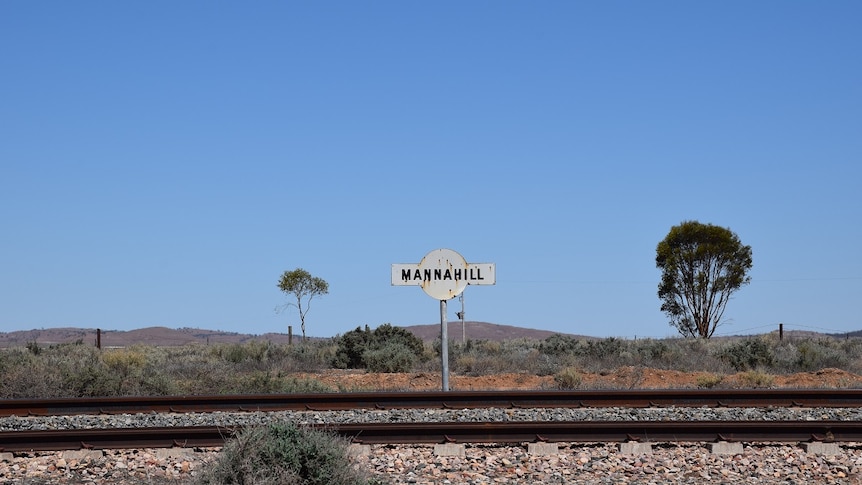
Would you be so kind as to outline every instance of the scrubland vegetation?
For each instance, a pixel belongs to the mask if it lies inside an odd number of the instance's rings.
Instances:
[[[374,330],[358,328],[336,338],[289,345],[258,341],[242,344],[191,345],[172,347],[142,346],[99,349],[81,342],[46,346],[36,344],[0,350],[0,398],[36,398],[162,395],[368,391],[375,389],[335,389],[305,375],[332,369],[363,369],[369,372],[440,372],[440,342],[426,344],[402,328],[383,325]],[[739,383],[752,387],[770,387],[774,376],[834,367],[855,374],[862,374],[862,339],[820,337],[779,339],[773,334],[753,337],[714,339],[582,339],[559,335],[540,340],[483,341],[449,342],[450,372],[457,375],[477,376],[519,372],[552,377],[557,389],[584,389],[586,373],[606,374],[624,367],[697,372],[697,388],[721,388],[724,376],[735,372]],[[213,464],[195,482],[201,485],[215,483],[382,484],[352,467],[346,452],[347,442],[333,434],[280,422],[246,429],[228,443]]]
[[[370,372],[440,372],[439,342],[427,345],[402,328],[383,325],[374,330],[358,328],[335,338],[285,346],[261,340],[243,344],[192,345],[173,347],[136,346],[101,350],[79,343],[46,346],[32,345],[0,350],[0,398],[38,398],[116,396],[363,391],[372,389],[342,389],[330,387],[310,378],[296,377],[300,373],[312,373],[334,368],[364,369]],[[556,335],[543,340],[526,340],[449,342],[450,372],[457,375],[476,376],[515,372],[552,376],[560,389],[582,389],[581,374],[609,372],[624,366],[706,373],[698,379],[698,387],[721,387],[721,376],[742,371],[753,386],[768,387],[770,376],[833,368],[862,374],[862,339],[840,339],[828,337],[779,339],[774,335],[720,339],[580,339]]]

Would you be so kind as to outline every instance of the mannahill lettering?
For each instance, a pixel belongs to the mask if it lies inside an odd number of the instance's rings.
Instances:
[[[456,269],[401,269],[401,279],[406,282],[415,281],[460,281],[464,280],[471,281],[480,281],[485,279],[481,274],[481,268],[475,268],[463,269],[460,268]]]

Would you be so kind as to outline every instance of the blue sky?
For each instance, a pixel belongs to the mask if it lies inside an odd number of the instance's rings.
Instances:
[[[596,336],[659,337],[676,335],[659,309],[655,247],[674,225],[688,219],[728,227],[753,249],[752,281],[731,300],[717,334],[756,333],[785,328],[842,332],[862,329],[858,306],[862,285],[862,162],[862,4],[850,1],[676,2],[86,2],[4,2],[0,7],[0,331],[73,326],[120,331],[148,326],[193,327],[259,334],[300,328],[296,313],[274,311],[288,300],[275,286],[281,272],[301,267],[330,282],[330,294],[314,300],[307,321],[309,335],[330,336],[364,325],[439,323],[439,304],[417,288],[390,286],[391,263],[415,263],[435,248],[452,248],[471,262],[495,262],[497,286],[469,287],[465,293],[467,319]],[[449,303],[449,320],[461,305]]]

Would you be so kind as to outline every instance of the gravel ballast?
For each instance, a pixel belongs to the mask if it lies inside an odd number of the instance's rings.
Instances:
[[[459,422],[552,421],[787,421],[795,420],[806,421],[828,420],[841,421],[856,421],[862,419],[862,408],[668,408],[543,408],[525,409],[493,408],[456,410],[448,409],[405,409],[383,410],[316,411],[178,413],[169,413],[24,417],[0,417],[0,431],[49,430],[98,428],[209,426],[242,426],[266,423],[281,419],[303,424]]]

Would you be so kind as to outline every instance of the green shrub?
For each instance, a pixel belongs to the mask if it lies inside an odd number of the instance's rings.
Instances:
[[[412,333],[404,328],[393,326],[387,323],[379,326],[373,332],[373,336],[374,340],[381,344],[401,343],[417,355],[421,355],[424,350],[424,344],[422,340],[417,337]]]
[[[386,373],[407,372],[411,370],[419,358],[414,351],[401,343],[396,342],[387,344],[369,349],[363,353],[362,358],[368,372],[382,372]]]
[[[634,342],[634,351],[636,355],[638,355],[641,361],[653,363],[652,367],[661,367],[655,364],[657,362],[662,362],[666,360],[671,353],[671,349],[669,344],[660,340],[648,339],[638,340]]]
[[[244,429],[228,441],[215,462],[204,471],[198,482],[202,484],[231,484],[268,485],[285,484],[308,485],[362,485],[382,482],[370,480],[353,468],[347,455],[347,441],[337,436],[323,431],[300,427],[288,422],[277,422],[269,425]]]
[[[371,331],[367,325],[364,330],[358,327],[354,330],[333,339],[337,347],[332,363],[335,368],[366,368],[373,371],[371,367],[378,369],[395,369],[388,372],[408,372],[424,354],[424,342],[407,330],[399,327],[395,327],[387,323]],[[389,364],[383,361],[387,358],[395,359],[395,363]]]
[[[843,368],[847,366],[849,361],[846,353],[836,348],[830,341],[822,340],[816,341],[805,341],[801,342],[796,346],[797,352],[797,358],[795,362],[799,369],[806,371],[814,371],[826,368]]]
[[[580,349],[585,345],[582,340],[579,340],[572,337],[558,334],[555,334],[548,337],[541,342],[538,349],[543,353],[549,355],[558,356],[568,354],[576,354],[580,353]]]
[[[363,353],[373,345],[373,333],[366,324],[364,330],[358,327],[354,330],[339,336],[336,336],[335,341],[337,348],[335,356],[333,360],[333,366],[337,368],[360,368],[364,365],[362,357]]]
[[[586,355],[596,358],[602,358],[606,359],[611,357],[618,356],[623,351],[625,343],[623,340],[612,337],[600,340],[587,341]]]
[[[751,338],[732,343],[725,348],[721,355],[722,359],[733,367],[736,371],[742,371],[771,366],[773,362],[773,352],[768,343],[763,339],[755,338]]]

